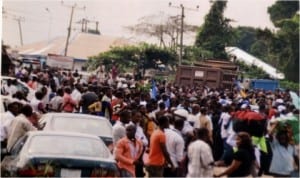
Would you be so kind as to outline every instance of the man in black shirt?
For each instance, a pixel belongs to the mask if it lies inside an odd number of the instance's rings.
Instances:
[[[98,101],[98,97],[93,90],[93,86],[91,85],[88,86],[88,91],[82,95],[80,103],[81,103],[82,109],[82,113],[87,114],[89,113],[88,107],[95,102]]]

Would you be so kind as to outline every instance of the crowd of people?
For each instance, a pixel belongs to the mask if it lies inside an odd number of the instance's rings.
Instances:
[[[149,79],[137,81],[131,76],[123,76],[114,69],[113,75],[100,73],[85,80],[78,72],[65,71],[54,69],[29,71],[24,68],[16,70],[14,76],[24,82],[35,91],[35,96],[29,101],[24,94],[14,86],[15,81],[9,81],[7,85],[1,86],[1,94],[13,96],[13,100],[8,103],[4,119],[1,123],[1,146],[5,146],[9,149],[14,142],[28,131],[41,129],[38,124],[38,120],[42,114],[49,112],[62,112],[91,114],[104,117],[110,121],[113,126],[113,139],[114,147],[113,154],[119,167],[121,177],[144,177],[146,172],[149,177],[218,177],[226,175],[231,177],[258,176],[269,174],[282,177],[295,175],[299,167],[299,110],[294,106],[288,89],[284,91],[278,90],[270,91],[246,89],[242,94],[236,87],[230,89],[218,88],[209,88],[205,86],[177,86],[167,81],[156,81]],[[214,166],[226,166],[225,171],[218,173],[214,173]],[[149,90],[144,86],[150,86]]]

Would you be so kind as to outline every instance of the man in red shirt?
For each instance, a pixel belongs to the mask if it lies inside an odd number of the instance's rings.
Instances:
[[[75,108],[77,104],[76,101],[73,100],[71,96],[71,89],[68,87],[67,86],[64,90],[65,94],[64,92],[63,100],[63,104],[62,108],[63,112],[65,112],[72,113]]]
[[[112,99],[111,104],[113,112],[112,115],[112,123],[115,123],[118,119],[119,121],[119,113],[124,109],[127,104],[124,102],[124,98],[122,93],[121,92],[117,92],[115,96],[117,98]]]
[[[166,161],[170,164],[172,171],[174,168],[174,166],[167,151],[166,146],[166,137],[164,131],[164,129],[169,127],[169,122],[167,117],[163,116],[159,118],[158,119],[159,129],[155,130],[152,134],[150,140],[150,149],[148,161],[146,168],[149,174],[149,177],[163,177],[163,173],[165,162]]]

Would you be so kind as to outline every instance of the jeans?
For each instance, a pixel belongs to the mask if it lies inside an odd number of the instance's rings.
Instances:
[[[158,166],[148,165],[147,164],[146,169],[148,173],[148,177],[163,177],[164,168],[163,164],[162,166]]]
[[[120,169],[120,176],[123,177],[134,177],[131,173],[124,169]]]

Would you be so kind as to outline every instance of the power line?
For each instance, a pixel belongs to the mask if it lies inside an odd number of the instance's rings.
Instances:
[[[34,19],[35,21],[44,22],[45,22],[44,17],[41,17],[41,15],[45,16],[47,14],[41,14],[40,12],[38,17],[37,15],[32,13],[28,13],[24,11],[22,12],[18,12],[14,10],[10,9],[4,8],[4,12],[8,14],[11,14],[17,16],[26,16],[26,19],[30,19],[30,21]],[[61,16],[60,18],[52,18],[52,20],[53,20],[57,23],[65,23],[60,21],[62,21],[62,20]],[[63,19],[66,20],[67,22],[67,19]]]

